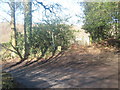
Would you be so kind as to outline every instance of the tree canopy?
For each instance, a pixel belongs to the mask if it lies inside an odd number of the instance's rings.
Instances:
[[[118,9],[119,2],[85,2],[80,4],[84,7],[84,23],[83,28],[88,32],[91,34],[92,41],[98,41],[111,37],[119,38],[120,33],[120,29],[118,27],[119,17],[120,19],[119,12],[119,7]]]

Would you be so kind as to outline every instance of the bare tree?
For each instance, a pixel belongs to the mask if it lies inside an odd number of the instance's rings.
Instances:
[[[23,59],[22,55],[20,53],[18,49],[18,46],[17,45],[16,13],[15,12],[16,12],[16,3],[15,0],[11,0],[9,2],[5,2],[8,3],[9,6],[10,7],[11,13],[10,13],[10,16],[11,16],[11,22],[10,22],[10,25],[11,25],[12,37],[11,39],[12,40],[11,46],[13,47],[13,50],[10,51],[14,51],[14,52],[12,52],[13,54],[12,55],[14,55],[17,54],[21,59]],[[16,52],[15,54],[14,52]],[[15,51],[14,50],[15,50]]]
[[[12,44],[15,48],[17,45],[17,37],[16,24],[15,11],[15,2],[12,1],[14,0],[11,0],[11,2],[9,4],[11,11],[11,22],[10,22],[12,33]]]

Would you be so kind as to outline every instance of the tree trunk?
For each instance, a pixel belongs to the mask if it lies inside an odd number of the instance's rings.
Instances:
[[[25,49],[24,58],[28,58],[29,54],[30,47],[31,45],[32,31],[32,4],[31,0],[25,0],[24,5],[24,35],[25,47],[24,45]]]
[[[11,1],[10,5],[11,3],[11,24],[10,22],[11,26],[12,34],[12,39],[11,37],[12,41],[12,44],[15,48],[17,45],[17,33],[16,28],[15,15],[15,2]],[[15,53],[12,53],[13,56],[15,56]]]

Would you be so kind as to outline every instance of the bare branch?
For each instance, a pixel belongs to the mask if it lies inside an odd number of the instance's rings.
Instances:
[[[23,58],[21,54],[18,49],[18,48],[15,47],[11,44],[13,43],[10,43],[14,50],[16,50],[16,53],[22,60]]]
[[[4,17],[0,15],[1,18],[4,22],[4,20],[10,23],[11,22]]]
[[[7,50],[8,50],[17,54],[17,52],[4,46],[5,45],[0,44],[0,46],[1,46]]]
[[[14,50],[10,49],[5,46],[1,44],[0,45],[1,46],[5,49],[15,53],[16,54],[22,59],[23,59],[23,58],[18,49],[16,48],[10,43],[12,47]],[[17,51],[14,51],[15,50]]]
[[[49,6],[48,8],[48,5],[44,5],[43,2],[38,2],[40,1],[34,0],[39,4],[46,10],[50,11],[52,14],[52,11]]]

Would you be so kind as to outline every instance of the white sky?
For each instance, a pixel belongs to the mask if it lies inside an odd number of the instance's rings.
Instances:
[[[79,1],[83,2],[82,1],[84,0],[37,0],[39,1],[43,1],[44,4],[49,4],[54,2],[55,3],[59,3],[60,4],[65,8],[67,9],[63,10],[64,11],[57,14],[62,17],[63,17],[67,15],[72,17],[69,22],[71,24],[77,24],[77,23],[80,18],[76,17],[76,15],[83,15],[82,8],[76,3]],[[5,4],[4,6],[3,4],[0,6],[0,23],[2,20],[1,19],[6,18],[8,20],[10,20],[10,16],[8,15],[4,12],[3,11],[4,8],[6,11],[9,9],[9,6]],[[34,12],[33,15],[33,21],[36,22],[40,22],[38,18],[42,18],[42,14],[41,16],[40,12]],[[15,16],[20,16],[17,18],[19,23],[20,22],[23,20],[23,15],[16,14],[18,15]],[[83,22],[79,23],[81,26],[82,23]]]

